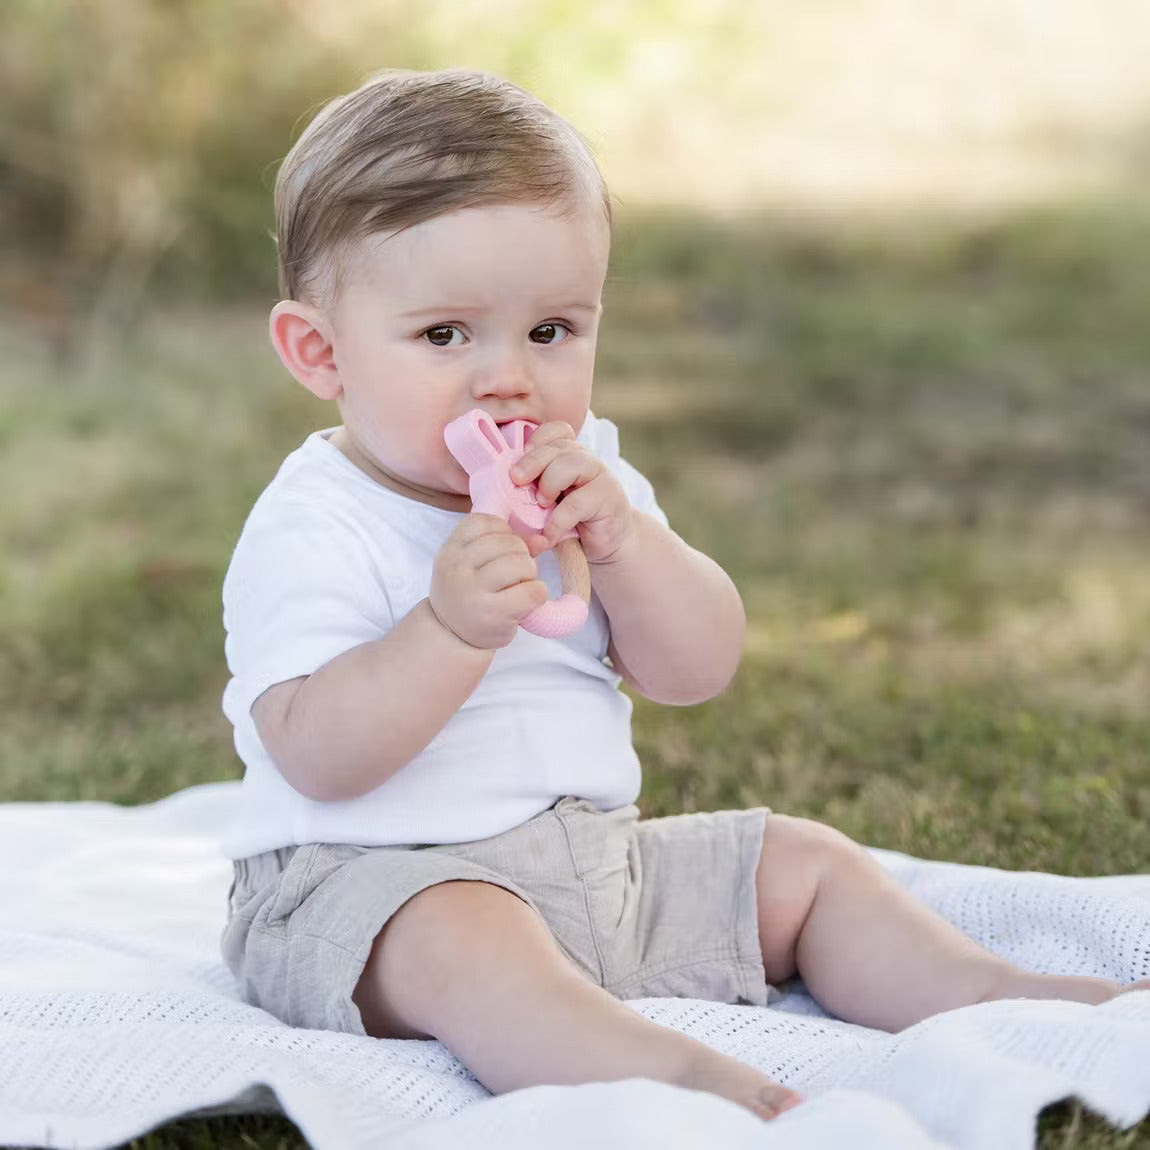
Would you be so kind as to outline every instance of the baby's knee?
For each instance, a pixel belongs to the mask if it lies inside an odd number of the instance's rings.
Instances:
[[[764,834],[763,852],[768,866],[772,860],[779,864],[817,872],[833,866],[865,864],[868,859],[866,851],[845,834],[830,826],[812,819],[778,814],[773,814],[768,817]]]
[[[513,892],[492,882],[457,879],[437,883],[421,890],[394,912],[388,925],[401,924],[416,930],[432,929],[445,941],[454,938],[460,941],[467,941],[478,931],[495,924],[503,925],[518,918],[534,916],[532,908]]]
[[[536,912],[513,892],[489,882],[454,880],[424,888],[395,911],[375,939],[353,997],[368,1033],[378,1037],[430,1037],[437,1008],[465,990],[481,986],[490,972],[506,959],[507,948],[534,939],[544,947],[551,940]]]
[[[487,881],[454,880],[435,884],[420,891],[396,911],[377,937],[372,952],[388,950],[390,963],[429,977],[452,978],[463,965],[473,970],[491,951],[505,948],[508,939],[529,932],[545,931],[535,911],[512,891]]]

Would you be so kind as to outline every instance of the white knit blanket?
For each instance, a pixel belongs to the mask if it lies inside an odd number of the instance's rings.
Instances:
[[[433,1042],[394,1042],[289,1028],[242,1001],[216,950],[232,871],[213,838],[239,785],[225,782],[190,788],[151,806],[128,808],[99,803],[0,804],[0,1140],[4,1146],[112,1147],[182,1114],[282,1107],[314,1147],[331,1150],[497,1147],[503,1150],[605,1146],[667,1150],[726,1147],[775,1149],[1032,1148],[1037,1112],[1048,1103],[1075,1095],[1119,1127],[1134,1125],[1150,1108],[1150,992],[1127,994],[1101,1007],[1035,1000],[992,1003],[944,1014],[894,1036],[827,1019],[802,993],[766,1009],[675,999],[640,1000],[631,1005],[644,1015],[744,1060],[808,1096],[807,1103],[769,1124],[717,1097],[642,1080],[571,1087],[536,1087],[493,1099],[442,1046]],[[1132,978],[1150,975],[1150,876],[1080,879],[924,862],[887,852],[874,853],[921,898],[989,947],[1035,969]]]

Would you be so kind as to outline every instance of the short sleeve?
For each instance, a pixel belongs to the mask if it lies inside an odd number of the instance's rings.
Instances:
[[[632,506],[636,509],[650,515],[664,526],[669,526],[667,517],[657,502],[652,484],[641,472],[623,458],[620,453],[618,428],[610,419],[590,416],[580,437],[609,468],[619,481]]]
[[[253,702],[273,684],[312,673],[337,656],[365,642],[381,639],[395,622],[381,572],[360,527],[320,508],[282,503],[261,514],[257,508],[243,529],[223,584],[225,651],[232,678],[224,693],[224,711],[234,725],[247,720]]]

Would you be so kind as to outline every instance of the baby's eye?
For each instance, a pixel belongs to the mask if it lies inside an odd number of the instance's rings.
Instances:
[[[545,344],[559,343],[566,339],[571,333],[571,329],[566,325],[561,323],[544,323],[533,329],[529,335],[529,339],[536,343]]]
[[[432,345],[439,347],[454,346],[463,341],[463,333],[453,325],[439,325],[429,329],[422,334]],[[460,337],[458,341],[454,340],[455,335]]]

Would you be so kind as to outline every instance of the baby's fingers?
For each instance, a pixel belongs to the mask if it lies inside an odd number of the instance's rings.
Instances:
[[[526,558],[529,552],[523,539],[509,528],[504,532],[493,532],[475,537],[459,545],[457,552],[464,564],[476,570],[498,557],[517,555]]]
[[[543,536],[549,546],[580,525],[596,521],[613,514],[617,508],[620,512],[627,507],[626,496],[616,492],[609,476],[604,474],[581,486],[577,486],[567,492],[549,513]]]
[[[553,505],[567,492],[568,496],[592,483],[603,473],[604,466],[598,458],[580,449],[561,451],[557,456],[546,464],[536,483],[540,505],[546,507]]]
[[[496,598],[501,608],[507,611],[510,617],[518,621],[548,601],[550,592],[546,584],[540,580],[536,579],[517,584],[499,592]]]
[[[450,536],[450,541],[459,545],[464,545],[485,536],[515,536],[513,531],[506,520],[500,516],[477,512],[465,514]]]
[[[502,553],[489,560],[476,570],[476,577],[485,590],[498,591],[537,579],[537,569],[535,561],[524,549],[514,553]]]
[[[534,481],[548,465],[562,453],[574,450],[580,452],[584,450],[577,442],[569,425],[561,422],[553,422],[542,425],[531,438],[523,456],[509,469],[512,481],[520,485]]]
[[[544,534],[534,534],[523,538],[531,558],[536,559],[540,555],[550,549],[553,545],[551,541]]]
[[[574,442],[576,438],[576,433],[570,425],[562,421],[549,421],[540,425],[532,434],[528,442],[528,451],[558,441]]]

